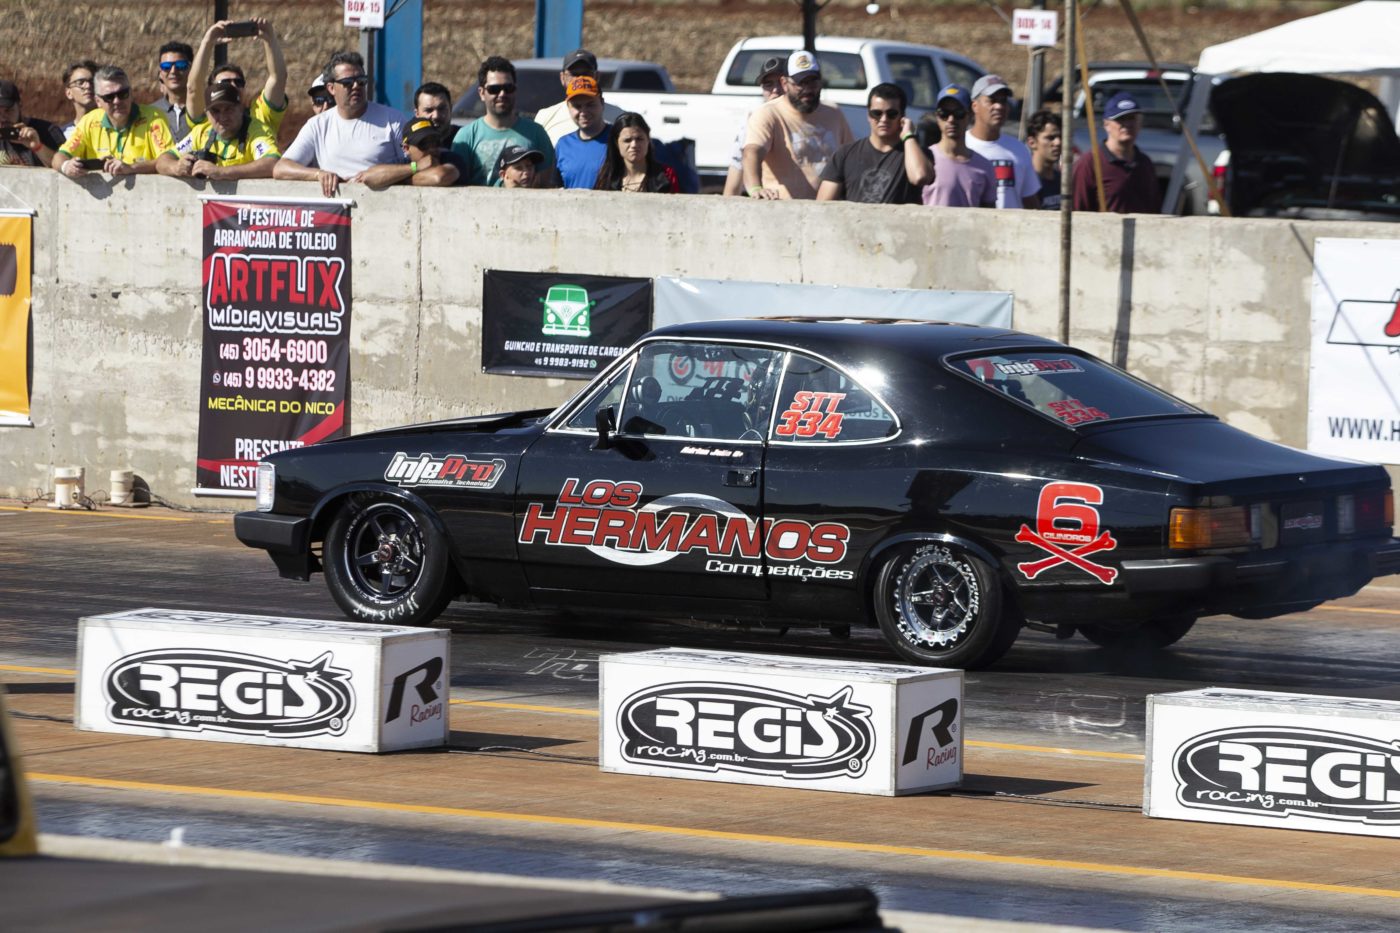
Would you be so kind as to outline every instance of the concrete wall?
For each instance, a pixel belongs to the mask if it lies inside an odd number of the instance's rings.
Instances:
[[[484,375],[480,370],[481,285],[484,268],[650,276],[667,274],[816,284],[1013,291],[1017,328],[1054,337],[1058,335],[1058,214],[806,203],[761,203],[712,197],[638,197],[592,193],[397,189],[377,193],[351,184],[344,192],[356,202],[353,227],[352,424],[357,431],[448,416],[558,404],[581,386],[577,381]],[[108,470],[132,467],[163,500],[212,508],[243,508],[244,500],[193,498],[199,394],[201,194],[315,197],[313,184],[265,182],[197,184],[157,177],[73,182],[52,172],[17,170],[0,173],[0,206],[35,209],[32,428],[0,428],[0,496],[30,496],[49,489],[54,465],[86,466],[89,491],[105,488]],[[1074,222],[1072,341],[1261,436],[1300,446],[1305,443],[1312,242],[1317,236],[1395,237],[1392,225],[1201,218],[1080,216]],[[781,308],[734,308],[735,316],[778,313]]]

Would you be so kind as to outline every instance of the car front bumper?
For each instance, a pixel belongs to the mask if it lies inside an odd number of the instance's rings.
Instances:
[[[245,545],[266,550],[276,566],[281,576],[292,579],[307,580],[312,572],[318,568],[318,563],[310,551],[311,517],[284,515],[267,512],[249,511],[236,514],[234,520],[235,535]]]

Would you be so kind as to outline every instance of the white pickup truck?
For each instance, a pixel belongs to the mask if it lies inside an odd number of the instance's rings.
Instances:
[[[771,56],[785,56],[804,46],[801,36],[768,36],[743,39],[732,47],[719,69],[711,93],[699,94],[604,91],[606,100],[624,110],[642,113],[658,140],[689,138],[695,141],[695,161],[702,178],[711,183],[725,175],[735,137],[752,110],[762,101],[756,78],[763,62]],[[857,138],[868,134],[866,107],[869,89],[886,81],[903,87],[909,99],[910,116],[916,119],[935,106],[938,90],[952,82],[968,88],[987,70],[970,58],[939,47],[861,38],[817,37],[816,52],[824,77],[823,101],[841,107]]]

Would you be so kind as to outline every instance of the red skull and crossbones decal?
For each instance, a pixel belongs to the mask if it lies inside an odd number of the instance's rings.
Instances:
[[[1100,519],[1097,507],[1104,502],[1103,490],[1098,485],[1067,482],[1051,482],[1042,487],[1038,500],[1035,531],[1023,522],[1014,540],[1021,543],[1032,544],[1049,553],[1049,557],[1017,564],[1018,570],[1028,579],[1033,579],[1045,571],[1063,564],[1067,564],[1093,576],[1106,585],[1112,584],[1120,571],[1115,568],[1096,563],[1086,558],[1091,554],[1115,550],[1118,543],[1109,530],[1100,530]]]

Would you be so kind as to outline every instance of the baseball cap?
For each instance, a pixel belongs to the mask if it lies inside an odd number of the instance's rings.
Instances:
[[[820,73],[820,64],[813,54],[804,49],[795,51],[787,58],[787,76],[795,80],[811,73]]]
[[[325,84],[324,76],[318,73],[310,86],[307,93],[311,96],[318,96],[318,90],[323,91],[328,94]]]
[[[241,96],[239,90],[235,85],[225,82],[217,82],[206,87],[205,92],[206,105],[218,103],[241,103]]]
[[[531,159],[537,165],[543,162],[543,155],[539,150],[527,148],[519,145],[507,145],[502,150],[498,162],[498,170],[527,158]]]
[[[20,92],[18,86],[10,80],[0,79],[0,104],[11,106],[20,102]]]
[[[1136,99],[1126,92],[1118,92],[1109,99],[1104,109],[1104,118],[1116,120],[1124,116],[1141,112],[1141,108]]]
[[[593,78],[586,75],[572,78],[567,87],[566,100],[572,99],[578,96],[601,96],[597,81]]]
[[[586,64],[590,70],[596,73],[598,69],[597,59],[595,55],[586,49],[577,49],[567,55],[563,58],[562,69],[566,71],[575,65],[582,63]]]
[[[987,74],[978,79],[974,84],[971,91],[971,99],[976,99],[983,96],[989,96],[1003,90],[1010,92],[1010,88],[1001,76],[994,74]]]
[[[970,109],[971,105],[971,97],[966,89],[955,84],[951,84],[941,89],[934,105],[940,104],[944,99],[951,99],[956,101],[965,109]]]
[[[412,121],[407,127],[403,138],[406,143],[422,148],[426,144],[436,144],[441,145],[443,141],[443,130],[429,120],[420,118]]]
[[[759,70],[756,83],[761,83],[764,79],[773,74],[786,75],[787,67],[785,59],[779,56],[769,56],[762,64]]]

